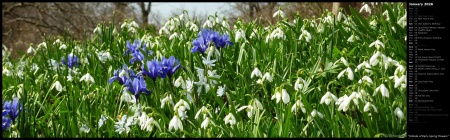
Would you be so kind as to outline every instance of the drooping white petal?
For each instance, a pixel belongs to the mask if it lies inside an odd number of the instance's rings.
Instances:
[[[404,117],[404,115],[402,111],[399,107],[397,107],[394,112],[394,113],[399,119],[403,119]]]
[[[256,68],[252,71],[251,76],[251,78],[255,77],[253,76],[262,77],[262,74],[258,68]]]
[[[282,89],[282,99],[285,104],[289,103],[290,99],[290,97],[286,90],[284,89]]]
[[[348,77],[349,80],[353,80],[354,78],[354,76],[352,71],[349,66],[346,71],[347,71]]]

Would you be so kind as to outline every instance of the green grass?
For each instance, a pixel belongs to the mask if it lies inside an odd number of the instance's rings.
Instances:
[[[3,101],[18,97],[23,108],[9,129],[3,132],[3,137],[102,137],[221,137],[339,137],[381,137],[385,135],[396,135],[401,136],[406,134],[406,118],[399,118],[394,111],[398,107],[406,113],[406,88],[401,86],[395,87],[396,78],[390,78],[400,66],[406,67],[406,28],[397,22],[406,14],[404,7],[397,3],[393,5],[379,5],[380,11],[388,11],[387,16],[380,13],[373,13],[367,18],[360,15],[358,9],[352,9],[352,14],[338,20],[330,13],[326,12],[321,17],[313,19],[303,19],[296,15],[294,22],[284,18],[266,29],[256,21],[248,22],[238,21],[235,28],[224,27],[221,20],[213,25],[212,30],[229,35],[234,45],[221,49],[219,55],[212,54],[211,58],[217,60],[214,67],[203,65],[201,53],[191,53],[192,45],[203,25],[186,17],[180,20],[178,16],[172,17],[178,19],[172,30],[158,35],[135,27],[136,32],[129,32],[127,27],[104,23],[97,25],[102,31],[91,36],[86,36],[84,41],[73,40],[69,35],[55,37],[45,36],[47,47],[38,49],[35,54],[25,54],[18,60],[8,60],[8,54],[3,55],[2,94]],[[157,78],[156,82],[147,77],[145,81],[148,89],[152,92],[149,96],[141,95],[138,103],[128,103],[121,100],[123,86],[116,81],[109,85],[108,81],[113,75],[113,71],[121,68],[124,63],[136,73],[140,72],[138,62],[130,64],[131,55],[125,54],[127,41],[132,42],[137,39],[147,44],[147,49],[153,51],[153,55],[145,55],[145,61],[157,58],[173,56],[180,61],[182,67],[170,78]],[[161,130],[154,126],[151,132],[141,129],[139,119],[135,117],[128,133],[124,132],[119,134],[114,126],[124,115],[132,117],[138,104],[141,106],[143,111],[160,125]],[[186,111],[187,118],[181,120],[183,129],[169,131],[169,123],[175,115],[180,115],[173,106],[181,100],[187,101],[190,109]],[[180,76],[187,85],[187,79],[197,83],[200,79],[196,67],[203,69],[209,85],[208,92],[203,88],[198,95],[197,90],[202,87],[194,83],[191,89],[173,86]],[[333,99],[329,105],[319,103],[327,91],[340,98],[356,93],[350,102],[346,111],[341,110]],[[81,64],[75,68],[69,68],[65,65],[60,65],[55,69],[47,62],[52,59],[59,62],[70,53],[79,57]],[[394,61],[383,61],[380,55],[378,63],[355,71],[358,65],[365,61],[370,63],[371,58],[377,51]],[[204,106],[209,110],[211,116],[206,113],[211,122],[205,130],[201,125],[205,118],[202,114],[194,120],[197,111]],[[273,78],[271,82],[266,79],[260,83],[256,82],[263,77],[251,78],[251,74],[256,67],[263,75],[267,72]],[[290,97],[286,105],[281,98],[278,103],[270,97],[284,89]],[[111,58],[103,62],[96,56],[98,51],[110,52]],[[236,125],[225,124],[224,117],[230,113],[236,118]],[[96,82],[90,84],[79,80],[88,72]],[[294,89],[295,83],[300,76],[307,83],[299,90]],[[284,38],[270,38],[273,31],[278,28],[283,31]],[[346,71],[339,79],[338,74],[349,67],[353,74],[353,80],[349,79]],[[389,92],[389,97],[382,96],[381,89],[376,90],[382,83]],[[311,36],[309,42],[298,37],[306,30]],[[237,30],[244,30],[245,38],[235,40]],[[217,91],[219,86],[226,86],[224,96],[218,97]],[[56,81],[60,82],[63,90],[49,89]],[[171,95],[173,103],[167,102],[161,109],[162,99]],[[363,111],[368,101],[378,110]],[[377,40],[381,41],[385,47],[368,46]],[[364,82],[357,83],[364,76],[370,77],[373,83]],[[196,23],[198,30],[192,31],[186,22]],[[207,70],[215,70],[220,79],[208,75]],[[99,121],[103,114],[107,119],[100,128]],[[264,109],[258,109],[254,99],[259,100]],[[239,108],[247,105],[256,110],[244,109],[238,112]],[[173,33],[177,33],[181,38],[168,39]],[[353,35],[359,37],[351,43],[347,40]],[[322,114],[323,119],[317,114],[312,116],[313,109]],[[406,75],[406,70],[398,72],[396,76]],[[297,113],[291,112],[292,106],[297,106]],[[296,102],[302,102],[305,114],[300,107]],[[347,67],[342,61],[342,57],[349,63]],[[88,133],[80,130],[85,127],[89,128]],[[324,20],[328,17],[334,21],[329,23]],[[67,79],[69,73],[73,78],[72,82]],[[58,48],[63,44],[67,45],[66,49]],[[250,118],[246,111],[254,112]],[[378,21],[376,25],[369,24],[374,20]],[[194,99],[191,103],[188,98],[188,94]],[[211,20],[222,17],[209,16]],[[54,43],[58,38],[62,44]],[[385,62],[395,63],[384,66]],[[33,64],[40,68],[35,71]],[[17,75],[21,70],[24,75]],[[206,53],[210,51],[211,45]]]

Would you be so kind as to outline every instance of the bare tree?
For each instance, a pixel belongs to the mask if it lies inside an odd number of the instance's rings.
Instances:
[[[26,50],[31,43],[37,44],[43,41],[43,36],[69,35],[78,40],[82,40],[85,34],[90,35],[97,24],[103,21],[110,21],[114,18],[113,24],[117,25],[124,21],[124,19],[137,17],[129,3],[80,3],[72,2],[68,3],[56,2],[39,3],[23,2],[7,2],[2,4],[2,43],[15,50]],[[17,52],[13,51],[11,56],[14,58],[18,57]]]

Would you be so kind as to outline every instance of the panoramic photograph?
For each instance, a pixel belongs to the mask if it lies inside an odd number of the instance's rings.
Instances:
[[[254,2],[226,3],[102,2],[2,2],[2,138],[9,138],[388,138],[406,138],[407,132],[407,96],[406,2]]]

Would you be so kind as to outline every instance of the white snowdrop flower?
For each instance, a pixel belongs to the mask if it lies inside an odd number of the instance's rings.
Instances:
[[[263,107],[261,103],[258,99],[255,98],[254,100],[254,104],[255,103],[257,108],[261,110],[263,110]]]
[[[91,84],[95,82],[92,76],[88,73],[85,74],[85,75],[81,77],[80,82],[84,81],[88,83],[92,83]]]
[[[128,32],[135,33],[137,32],[135,28],[131,27],[132,28],[128,28]]]
[[[273,17],[280,16],[282,18],[286,17],[285,16],[285,14],[282,10],[281,12],[281,9],[280,9],[274,13],[273,16]]]
[[[147,116],[144,111],[141,115],[141,116],[138,117],[140,128],[141,126],[141,130],[144,130],[147,126],[149,124],[146,124],[147,118]]]
[[[36,52],[36,51],[31,45],[27,50],[28,55],[29,54],[31,53],[35,54]],[[3,56],[4,56],[4,55],[3,54]]]
[[[270,34],[270,38],[271,40],[275,38],[281,39],[285,39],[286,37],[284,33],[281,29],[282,28],[277,28]]]
[[[338,98],[330,92],[328,90],[325,95],[321,98],[320,104],[326,103],[324,104],[329,105],[332,100],[334,100],[336,103],[338,100]]]
[[[364,4],[361,8],[359,12],[362,13],[363,10],[368,13],[371,14],[371,10],[368,4]]]
[[[348,38],[348,40],[346,41],[350,42],[354,42],[356,40],[360,40],[358,36],[352,35]]]
[[[394,112],[394,113],[399,119],[403,119],[404,117],[403,111],[398,107],[397,107]]]
[[[98,126],[99,128],[102,127],[104,123],[107,119],[104,115],[101,115],[101,117],[98,122]]]
[[[363,81],[367,81],[365,82],[369,83],[369,85],[373,84],[373,82],[371,78],[367,76],[363,76],[358,82],[360,84],[362,84]]]
[[[188,110],[190,110],[190,106],[189,105],[185,100],[181,99],[180,100],[180,101],[175,104],[174,109],[174,110],[178,111],[178,114],[181,119],[185,119],[189,116],[186,115],[187,110],[186,112],[186,108]]]
[[[370,26],[375,27],[377,26],[377,21],[378,20],[374,19],[369,23]]]
[[[53,45],[57,45],[61,44],[61,43],[60,39],[57,39],[53,44]]]
[[[165,108],[164,107],[167,101],[168,102],[169,102],[173,107],[174,103],[171,95],[170,94],[165,97],[166,98],[161,99],[161,108]]]
[[[134,21],[130,21],[132,22],[128,24],[128,26],[136,28],[139,28],[138,24]]]
[[[338,13],[337,20],[340,21],[341,21],[342,18],[346,19],[346,17],[341,11]]]
[[[158,30],[159,35],[161,35],[166,32],[167,29],[166,26],[162,26],[164,27],[161,27],[159,31]]]
[[[245,32],[241,29],[238,30],[234,33],[236,34],[235,38],[235,42],[238,42],[242,37],[245,41],[246,40],[245,36]]]
[[[406,77],[407,76],[403,75],[399,78],[397,78],[397,76],[394,77],[395,81],[394,88],[398,88],[402,83],[405,84],[406,84]]]
[[[285,104],[289,103],[290,99],[290,97],[286,90],[284,89],[282,89],[282,99]]]
[[[324,32],[324,27],[322,23],[320,23],[317,27],[317,32],[320,33]]]
[[[63,44],[60,46],[59,47],[60,50],[64,50],[68,48],[67,47],[66,44]]]
[[[257,84],[261,84],[262,86],[263,82],[261,78],[260,77],[256,82]]]
[[[346,67],[348,68],[339,73],[337,78],[340,79],[344,74],[345,72],[347,75],[349,80],[353,80],[354,76],[352,70],[351,71],[350,67]]]
[[[124,23],[122,23],[120,27],[122,28],[120,29],[126,28],[124,27],[128,27],[128,24],[126,20]]]
[[[256,30],[258,29],[253,29],[253,30],[249,38],[252,39],[257,36],[258,31]]]
[[[340,59],[341,63],[342,61],[344,65],[348,67],[348,63],[344,57],[341,57]]]
[[[47,49],[47,46],[46,42],[44,42],[40,43],[37,47],[37,50],[40,50],[42,48]]]
[[[298,91],[304,88],[303,87],[305,84],[306,86],[306,82],[307,81],[303,80],[303,78],[299,77],[298,77],[296,82],[295,80],[294,88],[297,92]]]
[[[403,28],[406,26],[407,22],[406,23],[406,18],[407,14],[406,14],[398,20],[397,23],[398,24]]]
[[[99,34],[100,36],[101,32],[102,34],[100,26],[96,26],[98,27],[94,28],[93,33],[95,34]]]
[[[174,86],[178,88],[178,87],[182,86],[184,90],[186,87],[185,83],[182,77],[180,76],[175,80],[174,85]]]
[[[370,73],[371,73],[371,70],[370,70],[366,68],[371,68],[371,65],[365,61],[364,61],[358,65],[356,69],[355,67],[355,72],[356,72],[363,67],[367,69],[365,70]]]
[[[207,118],[201,123],[201,128],[206,129],[208,126],[210,122],[210,121],[209,117],[205,117]]]
[[[323,119],[323,114],[317,111],[316,110],[315,108],[311,113],[311,116],[314,117],[317,115],[318,116],[322,119]]]
[[[381,56],[381,52],[377,51],[370,59],[369,61],[370,65],[375,66],[377,63],[378,65],[379,60],[378,62],[378,57]]]
[[[55,84],[54,82],[50,88],[51,91],[54,87],[58,92],[62,92],[63,89],[61,83],[58,81],[55,82]]]
[[[369,45],[369,48],[373,46],[375,46],[378,50],[380,46],[384,48],[385,48],[385,46],[381,41],[377,40],[373,42]]]
[[[191,31],[197,32],[198,30],[198,28],[196,24],[191,24],[189,28]]]
[[[89,133],[90,132],[90,128],[85,124],[84,124],[80,127],[80,131],[84,132],[85,133]]]
[[[172,34],[169,38],[169,40],[171,40],[175,38],[179,38],[178,34],[176,32]]]
[[[389,92],[387,88],[386,88],[384,84],[381,84],[380,86],[376,88],[373,96],[375,96],[376,93],[380,91],[381,91],[382,96],[389,98]]]
[[[224,122],[225,120],[225,124],[229,124],[232,125],[236,124],[236,120],[232,113],[229,113],[226,117],[225,115]]]
[[[267,72],[263,75],[262,80],[263,82],[266,78],[269,82],[272,82],[272,76]]]
[[[180,106],[179,108],[178,106],[177,113],[178,111],[178,116],[182,119],[186,119],[188,117],[186,113],[187,111],[186,112],[186,107],[184,106]]]
[[[156,126],[159,130],[160,132],[161,130],[159,123],[155,120],[154,119],[153,117],[149,117],[151,118],[147,118],[145,124],[146,128],[145,126],[145,130],[148,132],[151,132],[152,131],[154,126]]]
[[[221,97],[222,96],[225,94],[226,85],[222,86],[219,86],[217,90],[217,96]]]
[[[346,112],[349,108],[351,100],[352,102],[352,99],[355,103],[355,100],[353,100],[354,99],[356,95],[354,91],[350,96],[342,96],[345,98],[341,99],[344,101],[340,102],[339,106],[338,111],[342,111]]]
[[[222,21],[222,26],[225,28],[229,28],[229,25],[227,21],[225,20]]]
[[[398,65],[399,63],[395,60],[391,59],[393,58],[387,57],[383,54],[382,56],[383,60],[382,58],[384,66],[385,69],[388,69],[388,67],[394,65]]]
[[[254,76],[261,77],[262,77],[262,74],[260,70],[256,67],[255,68],[252,72],[251,74],[251,78],[256,77]]]
[[[128,103],[134,104],[136,103],[136,99],[134,95],[130,95],[132,94],[127,91],[126,91],[123,93],[122,94],[120,99],[122,99],[120,100]]]
[[[281,93],[277,91],[271,98],[271,100],[272,100],[276,99],[276,103],[280,103],[279,102],[281,98]]]
[[[359,107],[358,103],[359,104],[358,98],[359,99],[363,100],[362,99],[362,95],[358,92],[352,92],[352,94],[350,96],[357,107],[358,109]]]
[[[214,58],[212,61],[210,55],[209,58],[208,56],[206,60],[206,58],[202,56],[202,60],[203,64],[207,65],[205,66],[209,66],[212,67],[216,65],[214,64],[216,61]]]
[[[247,113],[247,115],[249,118],[252,117],[253,113],[254,115],[254,111],[253,106],[247,105],[245,106],[243,106],[238,109],[237,108],[237,112],[239,112],[243,110],[244,109],[246,109]]]
[[[312,38],[310,33],[307,31],[302,29],[302,33],[299,37],[299,40],[305,40],[306,42],[310,42],[311,38]]]
[[[116,130],[114,131],[117,132],[120,134],[124,133],[122,132],[128,133],[130,131],[130,127],[129,127],[132,123],[133,118],[131,117],[127,118],[127,115],[123,115],[121,119],[117,122],[115,122],[115,126],[114,126]]]
[[[213,27],[213,23],[208,19],[209,20],[206,20],[202,27],[205,28],[212,28]]]
[[[346,95],[343,96],[337,99],[339,100],[334,104],[339,105],[342,103],[343,103],[343,100],[344,102],[346,98],[347,100],[348,96]]]
[[[169,128],[168,128],[170,132],[173,128],[176,132],[178,129],[183,130],[183,126],[181,120],[177,117],[179,116],[175,115],[174,116],[170,122],[169,124]]]
[[[329,25],[335,24],[334,23],[334,21],[332,16],[329,15],[323,19],[323,22],[328,24]]]
[[[291,112],[293,112],[295,115],[297,112],[298,108],[300,108],[304,114],[305,112],[306,114],[306,109],[304,107],[303,102],[302,104],[301,100],[297,100],[293,106],[292,105]]]
[[[201,106],[203,107],[199,109],[196,114],[194,118],[194,119],[198,119],[199,115],[202,114],[203,114],[204,117],[206,117],[206,115],[209,115],[211,118],[212,116],[209,110],[204,106]]]
[[[369,111],[372,109],[376,112],[377,112],[377,108],[374,106],[376,105],[374,105],[369,102],[368,101],[364,107],[364,112],[368,112]]]

